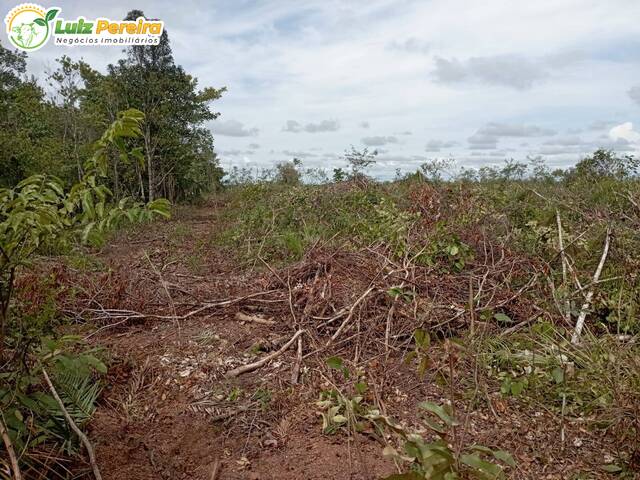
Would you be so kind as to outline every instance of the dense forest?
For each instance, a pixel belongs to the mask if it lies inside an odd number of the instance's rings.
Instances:
[[[259,171],[235,167],[222,171],[207,123],[220,115],[211,108],[226,88],[203,87],[174,60],[166,30],[159,46],[132,46],[102,73],[86,62],[62,56],[42,80],[26,75],[28,56],[0,45],[0,395],[0,479],[383,479],[393,480],[638,478],[640,467],[640,187],[638,158],[599,148],[566,169],[549,169],[542,158],[509,159],[499,166],[456,169],[452,159],[432,159],[383,183],[369,174],[378,152],[352,147],[344,152],[340,169],[306,168],[298,157]],[[125,18],[135,19],[144,14],[134,9]]]

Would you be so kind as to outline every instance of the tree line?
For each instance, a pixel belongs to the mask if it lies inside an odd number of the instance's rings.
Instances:
[[[123,58],[107,66],[105,73],[101,73],[83,60],[74,60],[65,55],[56,59],[54,68],[47,72],[42,80],[27,76],[27,57],[25,53],[7,49],[0,42],[0,187],[11,187],[30,175],[46,172],[68,185],[83,179],[83,163],[95,150],[95,144],[107,127],[118,118],[118,112],[134,108],[145,114],[141,137],[119,140],[133,155],[122,155],[116,147],[108,153],[108,186],[117,198],[132,197],[146,202],[165,197],[171,201],[192,199],[218,186],[223,175],[214,149],[212,133],[204,124],[220,115],[210,105],[222,95],[226,88],[199,87],[197,80],[174,61],[168,34],[165,29],[158,46],[131,46],[123,51]],[[129,20],[145,16],[141,10],[131,10],[124,19]]]

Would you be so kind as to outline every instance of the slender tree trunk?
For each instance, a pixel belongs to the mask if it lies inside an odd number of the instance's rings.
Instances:
[[[115,198],[118,199],[120,198],[119,178],[118,169],[117,158],[114,158],[114,162],[113,166],[114,170],[114,186]]]
[[[156,197],[156,191],[155,166],[153,160],[153,150],[151,147],[151,136],[148,125],[145,129],[144,141],[145,143],[145,151],[147,164],[148,186],[148,201],[153,201]]]
[[[144,201],[145,199],[145,193],[144,182],[142,174],[142,169],[138,163],[139,162],[135,162],[135,170],[138,178],[139,192],[140,200]]]
[[[15,278],[15,267],[11,267],[5,285],[0,288],[0,361],[4,358],[6,331],[8,324],[10,312],[10,306],[14,280]]]

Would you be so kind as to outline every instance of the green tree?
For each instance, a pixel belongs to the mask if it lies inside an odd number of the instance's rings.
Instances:
[[[606,178],[620,180],[628,178],[637,174],[640,166],[640,160],[630,155],[623,156],[619,156],[610,150],[598,149],[594,153],[577,163],[575,167],[569,175],[574,178],[597,179]]]
[[[291,161],[283,162],[276,164],[276,180],[277,182],[289,185],[296,185],[300,184],[301,180],[301,174],[299,168],[302,163],[299,159],[295,158]]]
[[[365,147],[362,151],[356,150],[352,145],[350,150],[345,150],[344,158],[347,161],[351,168],[351,177],[354,178],[360,177],[368,167],[376,163],[377,150],[370,151]]]
[[[64,54],[62,57],[56,60],[58,68],[49,72],[46,78],[50,93],[50,99],[55,107],[54,112],[55,122],[63,154],[67,160],[66,171],[57,173],[70,181],[74,176],[77,181],[83,177],[82,159],[87,157],[90,153],[90,148],[99,135],[88,111],[81,109],[80,103],[86,90],[82,73],[90,69],[89,65],[82,61],[74,61]],[[70,174],[73,168],[75,175]]]
[[[222,174],[213,150],[213,140],[209,131],[203,127],[205,122],[215,119],[219,114],[211,111],[209,106],[211,102],[219,98],[225,89],[205,88],[199,90],[197,80],[185,72],[182,67],[175,64],[170,47],[168,34],[165,29],[158,46],[132,46],[128,48],[126,57],[114,65],[109,65],[107,75],[103,78],[97,78],[92,84],[102,92],[110,92],[105,96],[113,101],[108,104],[93,101],[94,105],[104,109],[105,114],[113,109],[113,102],[119,108],[136,108],[144,112],[146,118],[142,130],[142,143],[144,147],[146,170],[144,174],[146,186],[142,182],[143,172],[137,172],[141,195],[152,201],[160,195],[172,199],[189,197],[201,192],[205,186],[200,183],[194,186],[190,181],[195,178],[206,178],[218,182]],[[133,9],[125,19],[129,20],[144,16],[143,12]]]

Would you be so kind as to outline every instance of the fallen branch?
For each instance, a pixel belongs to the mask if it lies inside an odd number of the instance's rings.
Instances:
[[[88,453],[91,466],[96,480],[102,480],[102,477],[98,467],[94,451],[92,446],[88,438],[79,428],[75,423],[66,409],[47,373],[43,367],[42,371],[45,379],[51,392],[58,404],[66,420],[73,431],[77,434]]]
[[[580,336],[584,326],[585,321],[594,293],[594,288],[591,288],[587,293],[585,297],[585,301],[582,306],[579,314],[571,341],[572,344],[579,344]],[[594,286],[598,283],[603,267],[607,257],[610,245],[611,227],[608,227],[607,230],[604,248],[598,265],[594,273],[592,282]]]
[[[264,357],[256,362],[240,366],[227,372],[224,378],[233,378],[245,373],[255,370],[263,366],[267,363],[281,355],[306,331],[302,330],[298,330],[287,343],[283,345],[280,349],[273,353]]]
[[[561,258],[562,268],[563,286],[566,290],[567,286],[567,261],[565,253],[564,243],[563,238],[561,218],[559,209],[556,209],[556,219],[558,231],[559,252]],[[567,325],[571,324],[571,303],[568,297],[565,299],[564,310],[564,314]],[[565,290],[565,295],[567,294]]]
[[[371,286],[357,299],[349,309],[349,313],[345,319],[336,331],[329,341],[329,343],[333,342],[338,337],[349,322],[353,316],[355,309],[375,288],[374,286]]]
[[[219,458],[216,458],[212,467],[211,474],[209,480],[217,480],[219,472],[220,472],[220,462]]]
[[[298,337],[297,344],[297,354],[296,361],[292,369],[291,384],[298,384],[303,354],[303,350],[302,337]]]
[[[11,441],[4,423],[4,419],[0,417],[0,434],[4,443],[9,456],[10,461],[14,480],[22,480],[22,476],[19,467],[18,461],[13,445]]]
[[[261,324],[264,325],[275,325],[276,323],[275,321],[263,318],[256,315],[249,315],[241,312],[237,312],[235,316],[236,320]]]
[[[147,314],[131,310],[115,309],[106,309],[102,308],[96,309],[86,309],[84,311],[95,315],[94,320],[112,319],[125,319],[129,320],[144,319],[151,319],[172,321],[177,320],[184,320],[210,309],[217,307],[226,307],[242,301],[276,292],[276,289],[255,293],[227,300],[216,302],[207,302],[195,309],[190,311],[183,315],[167,315]]]

